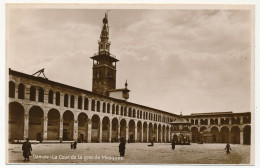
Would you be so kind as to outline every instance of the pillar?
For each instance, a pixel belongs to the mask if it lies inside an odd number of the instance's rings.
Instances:
[[[60,128],[59,132],[60,130],[59,137],[60,141],[62,141],[63,137],[63,119],[61,117],[60,122]]]
[[[142,123],[141,132],[141,142],[143,142],[143,125]]]
[[[44,117],[43,120],[43,140],[46,140],[47,138],[47,133],[48,121],[48,117]]]
[[[158,137],[158,127],[157,125],[156,132],[156,141],[157,143],[159,138]]]
[[[137,124],[135,124],[135,133],[134,142],[137,142],[137,133],[138,135],[137,128]]]
[[[149,125],[147,123],[147,142],[149,142]]]
[[[169,126],[168,133],[168,142],[171,142],[170,138],[171,136],[170,131],[171,133],[170,128]]]
[[[102,143],[102,124],[103,126],[102,121],[100,121],[99,132],[99,142]]]
[[[166,140],[167,137],[166,134],[167,136],[167,130],[165,126],[164,137],[165,142],[167,142],[167,138]]]
[[[126,143],[128,141],[129,135],[128,136],[129,132],[129,127],[127,123],[126,128]]]
[[[161,125],[161,131],[160,135],[161,139],[161,144],[163,141],[163,130]]]
[[[118,139],[119,141],[121,137],[120,132],[120,121],[118,124]]]
[[[240,144],[241,144],[245,143],[243,141],[244,136],[243,138],[243,130],[240,130]]]
[[[109,129],[109,142],[111,142],[112,138],[112,120],[110,120]]]
[[[24,115],[24,139],[28,138],[29,124],[29,115],[27,114],[28,115]]]
[[[78,138],[78,120],[74,120],[74,125],[73,134],[73,138],[76,142]]]
[[[88,143],[91,143],[91,135],[92,127],[92,123],[90,119],[88,122],[88,141],[87,139]]]

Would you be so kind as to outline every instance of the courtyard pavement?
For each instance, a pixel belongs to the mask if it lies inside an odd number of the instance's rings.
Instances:
[[[100,164],[98,163],[105,164],[250,164],[250,145],[235,145],[231,144],[231,154],[227,155],[224,149],[226,144],[199,144],[193,143],[190,145],[176,145],[175,150],[172,150],[170,143],[155,143],[153,147],[147,147],[148,143],[138,143],[126,144],[126,148],[125,157],[119,157],[118,147],[119,143],[78,143],[77,149],[70,149],[70,143],[58,143],[54,144],[32,144],[32,155],[29,162],[23,160],[21,144],[9,144],[8,148],[7,163],[11,164],[15,163],[22,164],[27,164],[38,163],[47,164],[49,163],[56,164],[60,163],[65,164]]]

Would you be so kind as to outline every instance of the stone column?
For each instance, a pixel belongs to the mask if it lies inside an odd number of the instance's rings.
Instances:
[[[147,123],[147,134],[146,132],[147,136],[147,142],[149,142],[149,127]]]
[[[141,134],[141,142],[143,142],[143,125],[142,123]]]
[[[27,114],[28,115],[24,115],[24,139],[28,138],[29,136],[28,132],[29,134],[29,115]]]
[[[60,129],[59,138],[61,142],[63,138],[63,119],[61,117],[60,122]]]
[[[161,139],[161,144],[163,141],[163,130],[161,125],[161,131],[160,135]]]
[[[229,120],[229,125],[233,124],[232,123],[232,118],[228,118]]]
[[[129,134],[128,136],[129,132],[129,127],[127,123],[126,128],[126,142],[128,142]]]
[[[110,120],[109,131],[109,142],[111,142],[112,138],[112,120]]]
[[[88,122],[88,141],[87,139],[88,143],[91,143],[91,135],[92,127],[92,123],[90,119]]]
[[[171,137],[170,139],[171,135],[170,127],[169,126],[168,133],[168,142],[171,142]]]
[[[158,132],[158,127],[157,125],[156,132],[156,141],[157,143],[159,138],[158,135],[159,137]]]
[[[241,116],[240,119],[240,124],[243,124],[243,116]]]
[[[48,121],[48,117],[44,117],[43,120],[43,140],[46,140],[47,139],[47,135]]]
[[[120,121],[118,124],[118,139],[119,141],[121,136],[120,133]]]
[[[76,142],[78,138],[78,120],[74,120],[74,125],[73,129],[74,127],[73,132],[73,138]]]
[[[164,132],[164,136],[165,144],[167,142],[167,138],[166,134],[167,136],[166,126]]]
[[[199,118],[198,121],[198,125],[201,125],[200,120]]]
[[[13,97],[18,99],[18,86],[19,85],[15,84],[15,89],[14,93],[15,95],[14,96],[16,97]],[[26,90],[26,85],[25,88]],[[26,91],[25,94],[26,96]]]
[[[241,144],[245,143],[243,141],[243,129],[241,129],[240,132],[240,144]]]
[[[102,125],[103,125],[101,120],[99,130],[100,135],[99,133],[99,142],[102,143]]]
[[[138,132],[136,131],[138,131],[137,126],[137,124],[135,124],[135,134],[134,141],[137,142],[137,136]]]

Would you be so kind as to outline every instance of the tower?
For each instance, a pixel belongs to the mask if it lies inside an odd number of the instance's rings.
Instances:
[[[93,66],[92,87],[92,91],[96,93],[108,96],[108,91],[116,88],[116,62],[120,60],[115,59],[117,58],[111,54],[110,53],[110,48],[109,33],[108,18],[107,13],[105,13],[105,17],[103,19],[103,24],[99,42],[98,43],[99,47],[98,48],[98,53],[91,57],[92,60],[93,58]]]

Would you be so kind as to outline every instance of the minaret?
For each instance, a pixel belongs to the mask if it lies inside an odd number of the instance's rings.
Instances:
[[[99,47],[98,48],[98,53],[91,57],[92,60],[93,58],[93,68],[92,87],[92,91],[96,93],[108,96],[108,91],[111,90],[116,89],[116,62],[118,61],[114,55],[113,57],[111,53],[110,55],[110,46],[111,44],[109,40],[109,34],[108,17],[107,13],[105,13],[105,17],[103,19],[103,24],[99,42],[98,43]]]

